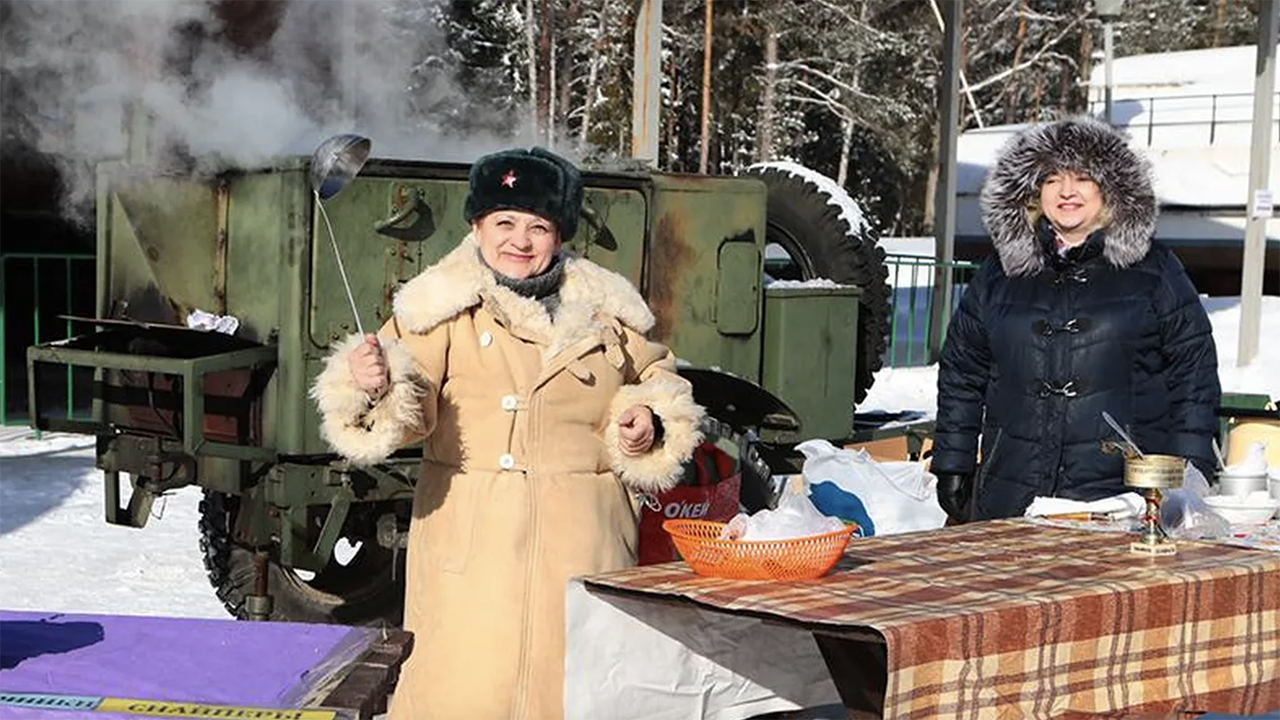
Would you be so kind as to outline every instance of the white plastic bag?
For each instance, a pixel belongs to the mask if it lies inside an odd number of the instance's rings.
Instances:
[[[1230,531],[1230,524],[1202,499],[1211,493],[1209,483],[1203,474],[1193,463],[1187,462],[1185,466],[1183,487],[1164,491],[1160,507],[1160,522],[1166,533],[1175,539],[1194,539],[1226,537]]]
[[[809,440],[798,445],[797,449],[805,455],[802,472],[809,485],[811,499],[821,512],[859,523],[861,535],[884,535],[940,528],[946,522],[946,515],[937,501],[936,490],[937,479],[925,469],[923,463],[906,461],[878,462],[864,450],[855,451],[837,448],[826,440]],[[858,511],[836,510],[835,504],[865,508],[865,516],[860,520]]]
[[[1265,475],[1268,470],[1268,466],[1265,454],[1267,449],[1266,443],[1261,441],[1251,442],[1246,451],[1244,457],[1236,463],[1224,468],[1224,473],[1232,475]]]
[[[794,478],[801,481],[791,483],[783,493],[775,509],[763,509],[749,516],[740,513],[731,520],[722,532],[721,539],[731,539],[747,541],[784,540],[819,535],[845,529],[845,524],[840,519],[822,514],[810,500],[801,478]]]

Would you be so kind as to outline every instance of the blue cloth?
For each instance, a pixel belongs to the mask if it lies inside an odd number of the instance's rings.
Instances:
[[[829,479],[810,484],[810,500],[819,511],[825,515],[838,518],[847,524],[852,523],[857,525],[857,530],[853,535],[859,537],[869,537],[875,535],[875,526],[860,498],[855,494],[845,491]]]

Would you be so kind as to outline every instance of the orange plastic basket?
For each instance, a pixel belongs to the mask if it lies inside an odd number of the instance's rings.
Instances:
[[[720,532],[726,523],[701,520],[673,519],[664,522],[663,527],[671,536],[677,549],[690,567],[699,574],[722,578],[756,580],[795,580],[819,578],[828,573],[842,555],[856,527],[852,524],[839,531],[794,539],[757,541],[719,540]]]

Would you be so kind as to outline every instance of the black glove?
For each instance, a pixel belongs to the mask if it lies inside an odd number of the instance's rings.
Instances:
[[[945,473],[937,475],[937,495],[940,506],[955,523],[967,523],[971,517],[970,508],[971,496],[973,488],[973,476],[969,474],[960,474]]]

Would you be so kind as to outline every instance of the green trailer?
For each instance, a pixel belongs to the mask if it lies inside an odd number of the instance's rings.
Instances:
[[[356,329],[310,179],[311,158],[298,157],[253,170],[175,174],[120,162],[99,167],[97,196],[96,317],[75,319],[83,334],[28,349],[29,404],[33,427],[97,435],[97,464],[105,473],[108,522],[141,528],[157,496],[192,484],[202,489],[201,542],[211,582],[230,612],[241,617],[344,623],[397,623],[403,589],[399,568],[419,452],[405,449],[375,468],[351,468],[322,442],[308,388],[333,343]],[[584,220],[569,249],[628,277],[650,302],[658,321],[652,335],[671,346],[712,418],[705,429],[716,443],[733,452],[744,474],[742,504],[753,510],[773,503],[772,473],[794,470],[793,444],[815,436],[834,440],[928,431],[919,425],[887,430],[854,426],[854,407],[865,395],[884,350],[890,310],[884,256],[871,229],[852,226],[839,210],[852,200],[833,196],[833,185],[784,167],[760,166],[739,177],[680,175],[630,168],[586,171]],[[468,165],[373,159],[342,192],[324,203],[365,328],[375,328],[388,318],[398,286],[447,253],[468,230],[463,213]],[[41,378],[69,365],[94,368],[92,417],[68,420]],[[187,327],[195,311],[239,320],[233,334]],[[767,247],[785,261],[764,262]]]

